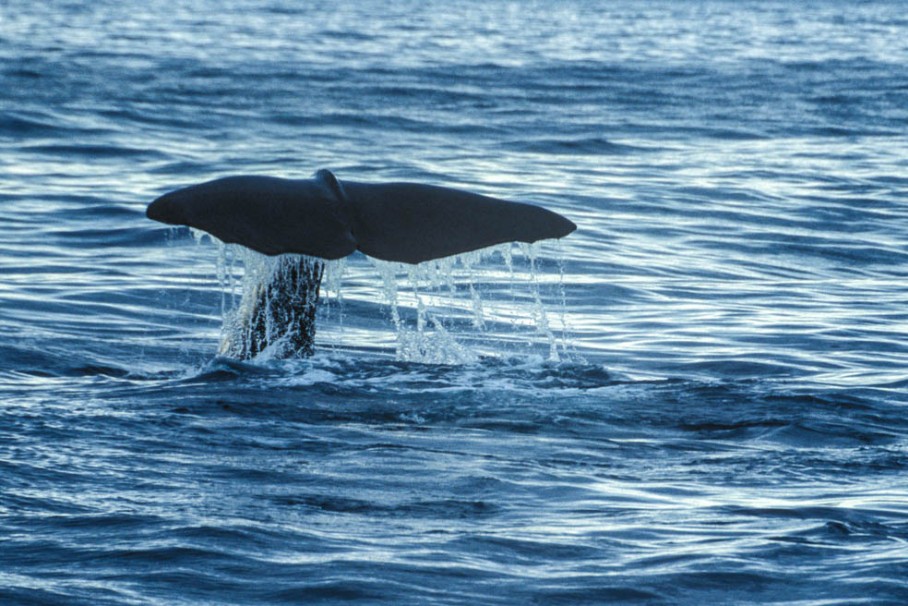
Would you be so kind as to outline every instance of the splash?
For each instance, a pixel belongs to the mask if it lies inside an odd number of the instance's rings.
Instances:
[[[314,352],[316,321],[332,336],[329,347],[362,329],[362,318],[345,330],[347,298],[371,305],[380,304],[386,325],[366,330],[367,339],[377,342],[376,336],[391,328],[397,360],[437,364],[464,364],[477,362],[482,355],[502,354],[502,350],[546,346],[549,360],[558,361],[566,349],[564,309],[559,317],[562,335],[560,342],[545,305],[551,301],[552,274],[539,271],[539,245],[503,245],[414,265],[357,257],[328,261],[297,255],[266,256],[236,245],[226,245],[215,240],[218,247],[217,277],[222,287],[222,317],[221,354],[242,359],[266,360],[308,356]],[[556,274],[561,303],[564,307],[563,269]]]
[[[218,272],[230,294],[230,304],[223,303],[223,321],[220,354],[241,359],[261,357],[265,359],[279,359],[298,356],[311,356],[314,352],[316,312],[325,264],[321,260],[300,255],[284,255],[277,257],[269,257],[244,249],[233,251],[232,258],[242,256],[244,273],[240,286],[242,292],[237,303],[235,272],[227,270]]]

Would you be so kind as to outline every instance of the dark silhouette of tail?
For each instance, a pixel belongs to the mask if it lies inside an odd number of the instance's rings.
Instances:
[[[295,180],[253,176],[228,177],[180,189],[158,198],[147,209],[147,217],[165,223],[191,226],[207,232],[226,242],[237,243],[267,255],[295,253],[328,259],[340,258],[357,250],[379,259],[413,264],[479,249],[506,242],[531,242],[566,236],[576,229],[575,224],[561,215],[534,205],[507,201],[450,188],[411,183],[370,184],[340,181],[328,170],[320,170],[313,179]]]

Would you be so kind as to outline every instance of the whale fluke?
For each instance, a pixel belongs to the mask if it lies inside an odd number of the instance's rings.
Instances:
[[[173,191],[158,198],[147,207],[147,217],[167,224],[184,225],[203,230],[228,243],[237,243],[267,255],[294,253],[327,259],[338,259],[358,250],[374,258],[413,264],[466,252],[506,242],[535,242],[539,240],[566,236],[576,229],[575,224],[561,215],[534,205],[507,201],[450,188],[404,182],[375,184],[340,181],[328,170],[320,170],[312,179],[296,180],[257,176],[227,177]]]
[[[315,312],[324,266],[322,259],[337,259],[358,251],[379,259],[413,264],[513,241],[531,243],[543,239],[564,237],[577,227],[561,215],[534,205],[507,201],[444,187],[407,183],[371,184],[339,181],[330,171],[320,170],[311,179],[295,180],[257,176],[228,177],[179,189],[159,197],[147,207],[146,215],[153,220],[200,229],[228,243],[236,243],[267,255],[300,254],[304,257],[281,257],[260,285],[242,295],[247,311],[222,345],[222,352],[245,360],[267,351],[276,357],[307,356],[314,352]]]

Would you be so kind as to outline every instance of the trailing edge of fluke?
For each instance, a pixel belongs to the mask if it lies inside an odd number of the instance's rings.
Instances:
[[[296,180],[257,176],[227,177],[183,188],[161,196],[148,206],[146,214],[151,219],[172,225],[185,225],[205,231],[225,242],[239,244],[267,255],[294,253],[329,259],[341,258],[357,250],[377,259],[415,264],[508,242],[532,243],[544,239],[565,237],[576,229],[576,224],[559,214],[534,205],[507,201],[450,188],[411,183],[376,183],[340,182],[329,170],[319,170],[312,179]]]

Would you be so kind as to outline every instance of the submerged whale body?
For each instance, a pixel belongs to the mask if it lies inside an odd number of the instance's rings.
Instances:
[[[381,260],[414,264],[509,242],[530,242],[566,236],[575,230],[577,225],[559,214],[534,205],[507,201],[445,187],[402,182],[370,184],[338,180],[329,170],[319,170],[312,179],[295,180],[258,176],[239,176],[223,178],[179,189],[161,196],[147,207],[148,218],[168,224],[189,226],[204,231],[227,243],[236,243],[266,255],[288,255],[256,293],[245,325],[233,341],[222,345],[223,352],[244,360],[269,349],[278,357],[312,355],[315,330],[315,305],[323,272],[322,259],[337,259],[358,251]]]
[[[320,170],[312,179],[295,180],[258,176],[227,177],[177,190],[160,197],[149,205],[146,213],[149,218],[169,224],[184,225],[203,230],[228,243],[237,243],[267,255],[294,253],[329,259],[341,258],[358,250],[374,258],[414,264],[508,242],[532,243],[544,239],[564,237],[576,229],[574,223],[559,214],[537,206],[507,201],[450,188],[412,183],[375,183],[341,182],[328,170]]]

